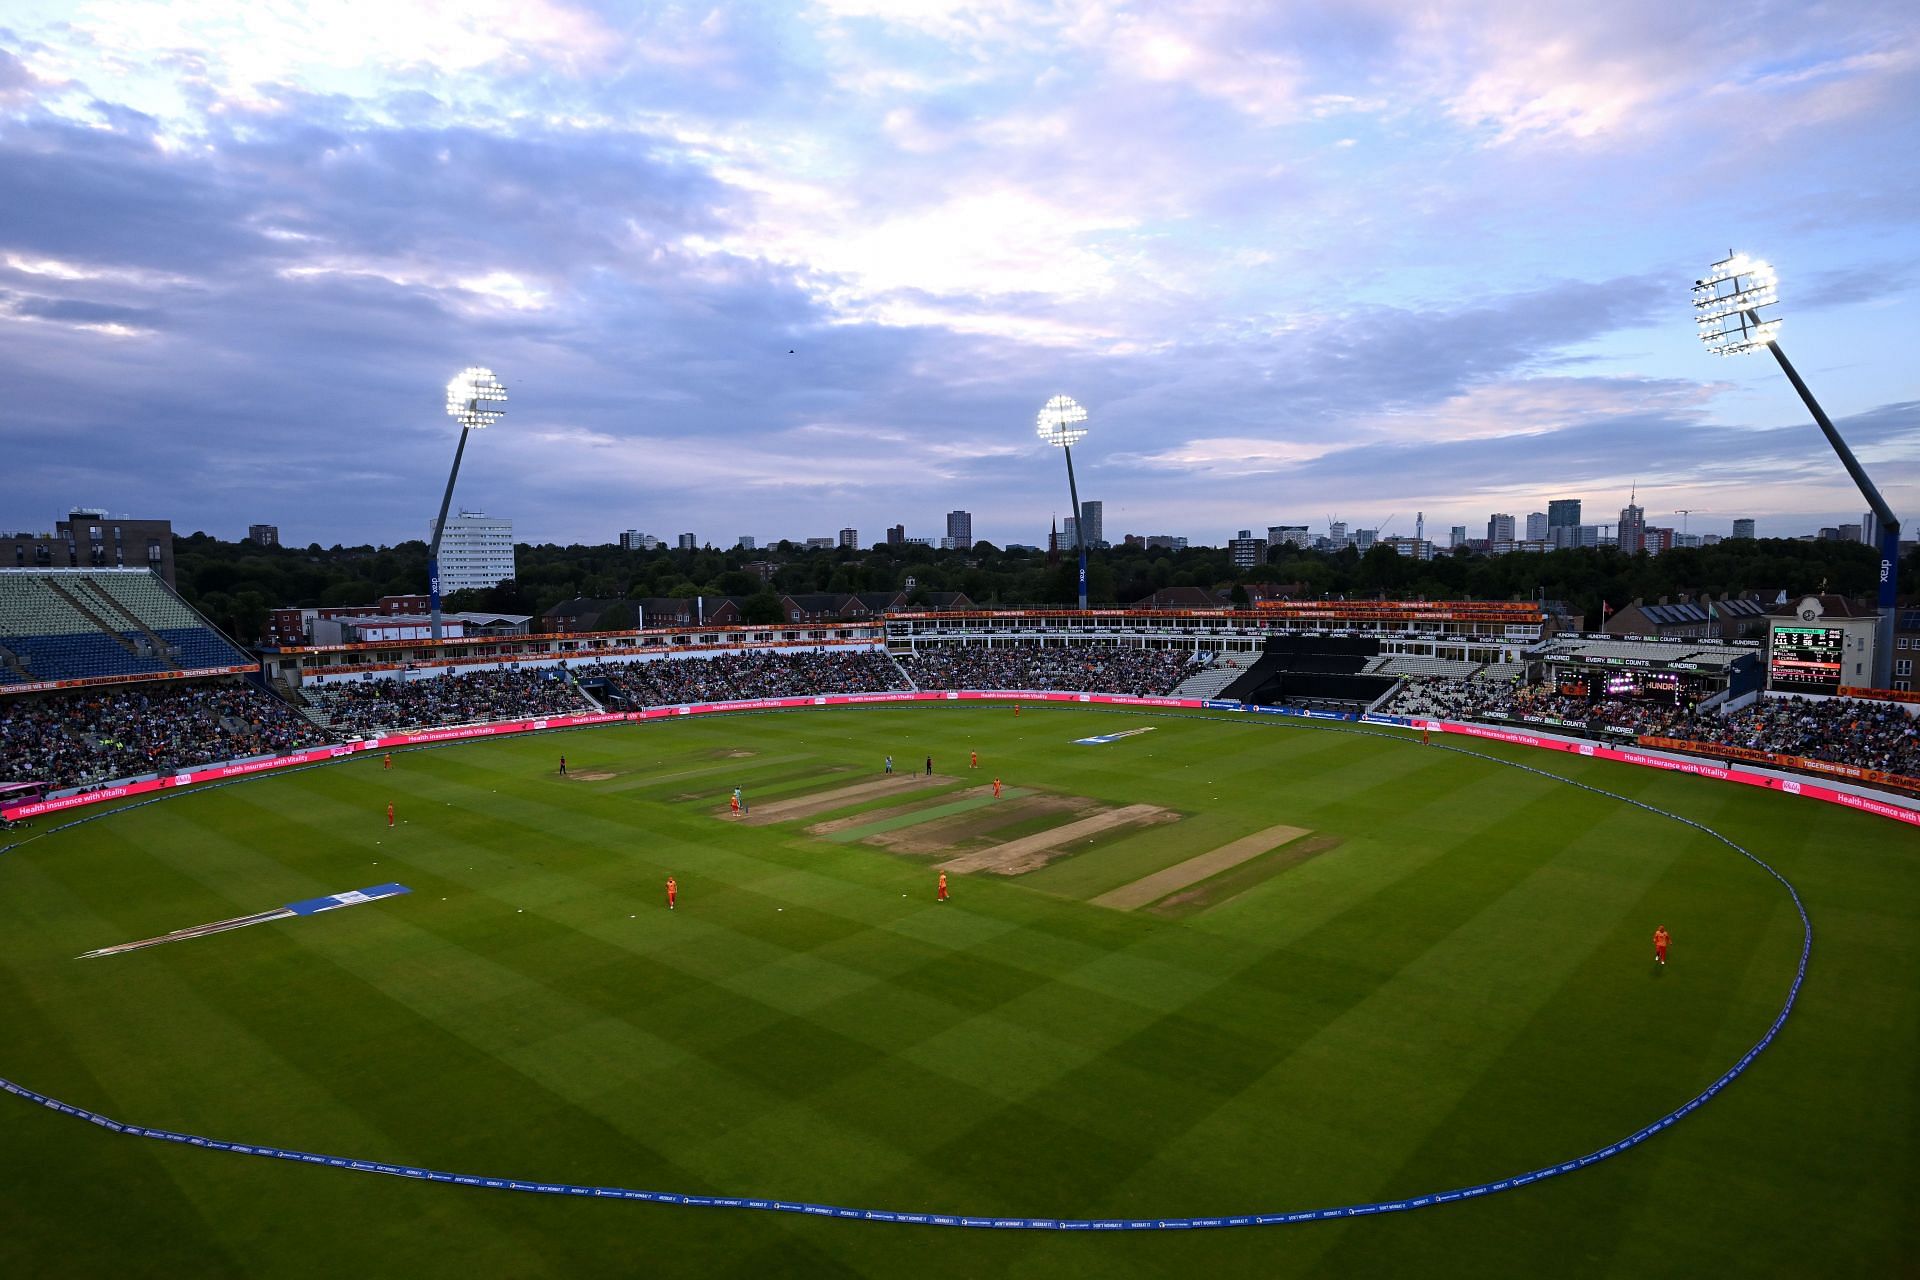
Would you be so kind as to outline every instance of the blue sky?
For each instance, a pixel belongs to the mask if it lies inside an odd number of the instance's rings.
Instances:
[[[258,519],[296,543],[418,538],[436,503],[454,442],[441,387],[464,364],[489,364],[513,390],[506,422],[469,448],[459,500],[514,519],[521,539],[604,542],[626,527],[715,541],[885,530],[936,536],[948,508],[972,509],[979,538],[1035,542],[1066,504],[1061,466],[1032,432],[1038,406],[1063,390],[1089,407],[1092,433],[1076,454],[1083,495],[1106,501],[1106,534],[1170,532],[1217,543],[1238,527],[1427,515],[1428,533],[1576,495],[1607,522],[1636,482],[1652,521],[1720,532],[1738,515],[1784,535],[1858,516],[1862,505],[1770,359],[1716,359],[1693,339],[1687,286],[1730,246],[1772,259],[1783,277],[1784,345],[1903,514],[1920,507],[1920,388],[1909,334],[1920,298],[1920,27],[1905,4],[1147,4],[841,0],[801,5],[600,7],[539,0],[15,4],[0,19],[0,526],[44,527],[75,501],[236,537]]]

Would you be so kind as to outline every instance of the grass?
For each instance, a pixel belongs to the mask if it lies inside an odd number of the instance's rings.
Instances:
[[[1799,948],[1799,921],[1780,886],[1709,835],[1617,801],[1465,754],[1321,727],[1063,710],[936,706],[675,721],[406,752],[176,796],[33,841],[0,858],[0,1074],[128,1122],[464,1172],[983,1215],[1161,1216],[1295,1209],[1417,1194],[1508,1174],[1605,1145],[1690,1097],[1756,1041],[1783,1000]],[[1908,828],[1803,800],[1620,766],[1475,745],[1705,822],[1773,862],[1804,894],[1819,940],[1797,1012],[1776,1044],[1717,1101],[1646,1145],[1586,1172],[1462,1205],[1309,1227],[1123,1236],[989,1234],[487,1193],[255,1160],[128,1139],[0,1096],[0,1274],[882,1274],[1895,1274],[1919,1256],[1920,842]],[[941,907],[925,862],[806,835],[807,820],[752,828],[713,816],[720,780],[760,797],[877,776],[879,759],[961,761],[970,748],[1008,785],[1181,810],[1186,820],[1117,839],[1026,877],[960,876]],[[1334,855],[1263,868],[1182,919],[1104,910],[1078,900],[1282,821],[1343,841]],[[83,950],[389,879],[413,887],[400,899],[102,960],[74,961]],[[1662,922],[1675,933],[1673,964],[1653,970],[1648,935]],[[1145,722],[1157,730],[1102,747],[1071,742]],[[617,774],[601,784],[554,777],[561,750],[573,771]],[[662,909],[667,874],[681,884],[681,910]]]

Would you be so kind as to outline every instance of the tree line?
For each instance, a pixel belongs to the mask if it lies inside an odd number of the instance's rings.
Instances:
[[[1200,587],[1242,602],[1251,583],[1280,584],[1302,597],[1541,599],[1562,601],[1597,628],[1602,607],[1687,594],[1772,592],[1868,595],[1874,590],[1878,561],[1872,549],[1856,543],[1761,539],[1629,556],[1611,548],[1486,556],[1448,553],[1422,563],[1383,547],[1327,553],[1281,546],[1264,565],[1236,569],[1226,549],[1197,547],[1174,551],[1119,547],[1090,552],[1089,599],[1095,605],[1130,605],[1165,587]],[[933,592],[963,592],[980,608],[1071,604],[1076,590],[1074,555],[1001,549],[983,541],[969,551],[887,546],[811,550],[784,543],[754,551],[702,549],[629,551],[613,546],[522,544],[516,548],[517,579],[491,589],[452,593],[444,607],[537,615],[563,601],[582,596],[627,602],[599,619],[603,630],[634,626],[631,602],[648,597],[733,596],[751,621],[779,621],[779,594],[908,591],[917,602]],[[426,543],[414,540],[392,546],[264,547],[195,533],[175,538],[177,584],[183,596],[239,640],[257,642],[270,608],[369,605],[381,596],[425,592]],[[1920,591],[1920,557],[1909,555],[1900,567],[1903,593]],[[775,564],[770,583],[750,565]]]

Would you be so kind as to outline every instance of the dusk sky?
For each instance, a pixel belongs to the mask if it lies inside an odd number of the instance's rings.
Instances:
[[[608,542],[627,527],[730,545],[736,536],[939,535],[948,508],[971,509],[977,538],[1035,543],[1067,505],[1063,465],[1034,435],[1034,413],[1060,391],[1087,405],[1092,433],[1075,454],[1082,496],[1106,501],[1106,535],[1167,532],[1217,544],[1241,526],[1427,521],[1428,535],[1581,496],[1588,522],[1611,522],[1636,482],[1651,523],[1722,533],[1740,515],[1779,535],[1858,518],[1863,505],[1771,358],[1715,358],[1694,339],[1688,286],[1731,247],[1772,260],[1782,276],[1783,344],[1903,515],[1920,509],[1920,28],[1911,3],[1041,4],[850,0],[801,5],[596,7],[553,0],[209,0],[188,4],[9,1],[0,34],[0,528],[44,529],[76,502],[238,538],[252,520],[279,524],[286,542],[389,542],[424,536],[454,450],[442,387],[463,364],[488,364],[512,390],[506,421],[469,446],[457,501],[513,520],[519,540]]]

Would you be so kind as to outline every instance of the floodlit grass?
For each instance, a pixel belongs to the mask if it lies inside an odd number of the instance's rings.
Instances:
[[[1800,944],[1799,920],[1779,885],[1708,834],[1608,798],[1464,753],[1317,726],[1074,710],[934,707],[815,711],[659,723],[404,752],[173,797],[29,842],[0,859],[0,1075],[131,1123],[461,1172],[925,1211],[1079,1217],[1232,1214],[1399,1198],[1514,1173],[1604,1146],[1691,1097],[1756,1041],[1784,999]],[[1008,1235],[507,1195],[269,1162],[124,1138],[0,1095],[0,1274],[927,1274],[1892,1273],[1919,1255],[1920,840],[1910,828],[1788,797],[1606,764],[1473,744],[1704,821],[1774,863],[1804,893],[1818,940],[1798,1011],[1774,1046],[1718,1100],[1649,1144],[1594,1169],[1476,1202],[1345,1223],[1156,1236]],[[716,815],[734,784],[766,802],[870,781],[889,751],[906,774],[928,755],[962,786],[1001,776],[1008,786],[1179,811],[1178,823],[1114,835],[1026,877],[957,876],[942,907],[927,858],[807,835],[811,821],[750,827]],[[1330,854],[1246,869],[1180,918],[1099,908],[1082,899],[1282,822],[1340,841]],[[391,879],[414,890],[398,899],[105,959],[75,961],[81,951]],[[1072,740],[1146,722],[1157,731],[1099,747]],[[1667,971],[1648,963],[1655,924],[1675,934]],[[680,910],[663,910],[667,875],[681,885]],[[882,796],[830,817],[902,804]],[[911,792],[937,813],[943,789]]]

